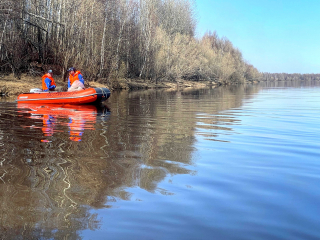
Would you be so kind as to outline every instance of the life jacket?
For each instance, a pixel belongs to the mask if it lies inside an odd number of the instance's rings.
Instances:
[[[81,74],[81,72],[80,71],[76,71],[74,75],[69,74],[70,86],[72,85],[74,81],[79,80],[79,74]]]
[[[45,79],[48,78],[52,81],[51,82],[50,86],[54,85],[56,86],[55,82],[53,78],[54,77],[51,77],[48,73],[42,76],[42,89],[43,91],[48,90],[48,88],[45,82]]]

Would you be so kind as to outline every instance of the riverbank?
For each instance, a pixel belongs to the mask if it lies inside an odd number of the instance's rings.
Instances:
[[[138,79],[133,80],[131,79],[118,79],[112,81],[108,84],[102,83],[102,80],[94,81],[86,81],[85,85],[88,89],[88,87],[105,87],[111,90],[120,89],[139,89],[162,88],[170,89],[199,88],[204,88],[210,85],[211,83],[207,81],[203,82],[183,81],[171,82],[167,82],[155,83]],[[4,96],[16,96],[24,92],[29,92],[33,88],[41,88],[41,77],[34,77],[26,75],[22,75],[20,79],[15,79],[12,74],[5,76],[0,76],[0,95]],[[67,82],[63,82],[62,80],[57,78],[55,81],[58,87],[65,91],[67,90]],[[216,83],[212,85],[217,85]]]

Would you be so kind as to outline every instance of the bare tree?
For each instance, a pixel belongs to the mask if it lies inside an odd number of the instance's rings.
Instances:
[[[31,62],[35,66],[41,65],[42,69],[55,67],[64,77],[66,69],[71,66],[81,69],[86,78],[96,79],[101,77],[105,81],[120,78],[141,78],[147,80],[157,80],[165,79],[175,81],[179,79],[217,81],[227,83],[243,82],[247,79],[255,78],[259,75],[259,71],[249,64],[245,62],[240,51],[226,38],[219,38],[216,33],[208,33],[199,40],[194,38],[196,24],[194,0],[1,0],[0,5],[0,71],[12,72],[18,77],[20,73],[30,71]]]

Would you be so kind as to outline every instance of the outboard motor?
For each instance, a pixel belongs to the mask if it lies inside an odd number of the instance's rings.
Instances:
[[[97,100],[98,102],[102,102],[106,100],[110,97],[110,93],[111,94],[109,89],[105,88],[95,88],[95,90],[97,94]]]

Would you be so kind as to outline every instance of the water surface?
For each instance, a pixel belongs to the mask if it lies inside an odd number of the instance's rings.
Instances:
[[[320,127],[320,88],[318,83],[288,83],[280,82],[263,85],[231,86],[212,89],[173,91],[162,90],[158,91],[114,92],[103,107],[90,106],[36,105],[16,104],[13,100],[1,99],[0,108],[0,237],[8,239],[175,239],[320,239],[320,212],[318,205],[320,198],[320,143],[318,135]]]

